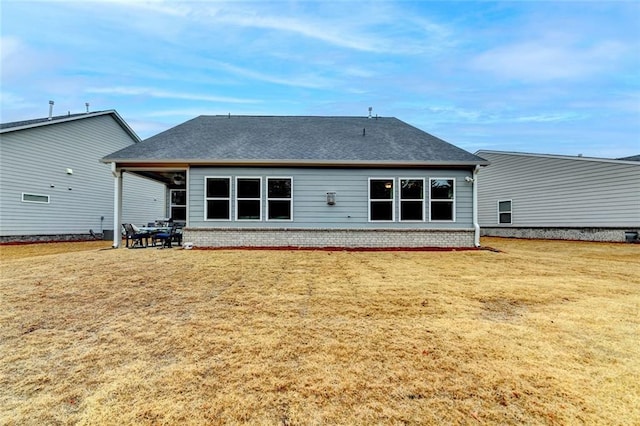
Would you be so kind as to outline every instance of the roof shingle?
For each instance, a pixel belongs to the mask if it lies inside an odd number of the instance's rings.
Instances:
[[[200,116],[103,158],[104,162],[156,162],[185,161],[193,163],[259,161],[291,163],[298,161],[308,163],[391,163],[395,164],[418,163],[447,164],[488,164],[485,160],[395,118],[292,116]]]

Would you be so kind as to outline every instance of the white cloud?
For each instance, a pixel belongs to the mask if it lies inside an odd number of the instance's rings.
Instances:
[[[154,98],[175,99],[195,101],[218,102],[239,104],[250,103],[259,103],[260,101],[255,99],[251,99],[220,96],[186,93],[161,90],[152,88],[140,87],[114,86],[116,87],[93,88],[89,88],[85,91],[88,93],[130,96],[146,96]]]
[[[558,39],[547,41],[529,41],[511,44],[491,49],[475,57],[471,63],[474,68],[494,74],[502,78],[533,82],[560,79],[579,79],[608,70],[612,63],[620,60],[626,50],[622,43],[603,41],[588,47],[583,47],[576,44],[563,43],[557,43]]]
[[[278,76],[241,67],[226,63],[216,63],[216,67],[225,71],[235,76],[245,77],[256,80],[281,85],[317,89],[329,87],[335,84],[331,80],[311,73],[305,73],[301,75],[293,76]]]

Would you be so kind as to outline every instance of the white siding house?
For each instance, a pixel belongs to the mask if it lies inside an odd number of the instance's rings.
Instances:
[[[0,124],[0,242],[20,241],[85,239],[90,237],[90,230],[111,240],[114,228],[120,231],[120,225],[114,227],[112,210],[113,206],[114,183],[110,167],[99,161],[106,154],[140,142],[139,138],[115,111],[111,110]],[[127,188],[122,197],[126,207],[123,212],[123,220],[127,222],[144,223],[166,215],[166,185],[147,179],[132,175],[126,177]]]
[[[640,228],[640,162],[629,159],[610,159],[480,150],[476,154],[490,161],[490,166],[483,169],[478,181],[478,212],[482,235],[493,236],[608,241],[622,241],[635,239]]]
[[[332,247],[365,248],[473,247],[480,243],[474,201],[474,178],[480,166],[488,164],[485,160],[392,117],[229,116],[200,116],[101,159],[115,168],[117,181],[122,175],[140,174],[164,181],[175,191],[184,191],[183,218],[173,217],[184,221],[183,240],[199,247]]]

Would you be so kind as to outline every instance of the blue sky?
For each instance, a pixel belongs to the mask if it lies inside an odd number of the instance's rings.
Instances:
[[[618,158],[640,153],[640,1],[513,1],[509,2],[365,1],[283,1],[239,2],[25,1],[1,0],[1,122],[48,116],[48,100],[55,100],[54,114],[83,112],[88,101],[92,111],[115,109],[143,139],[202,114],[299,115],[367,115],[369,106],[376,115],[396,117],[471,152],[484,149]]]

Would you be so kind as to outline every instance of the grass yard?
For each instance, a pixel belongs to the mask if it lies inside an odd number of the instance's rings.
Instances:
[[[444,252],[208,251],[170,249],[112,250],[109,242],[0,246],[0,425],[247,424],[284,425],[389,424],[573,424],[640,425],[640,245],[484,239],[483,244],[501,250]]]

